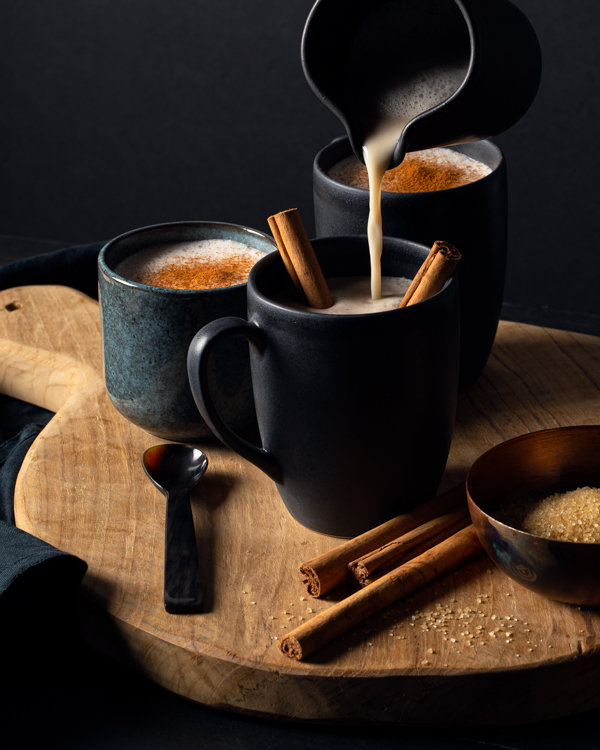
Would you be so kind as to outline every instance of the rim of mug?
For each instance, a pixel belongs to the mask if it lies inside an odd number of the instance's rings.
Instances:
[[[261,258],[252,268],[249,275],[248,282],[252,281],[252,293],[258,297],[269,308],[280,311],[285,315],[295,316],[299,313],[302,318],[309,318],[316,316],[322,319],[328,319],[334,324],[336,320],[365,319],[371,319],[376,316],[389,316],[398,314],[399,310],[407,311],[419,309],[422,305],[430,306],[436,303],[440,296],[446,294],[450,285],[456,283],[457,273],[455,269],[440,291],[417,304],[403,308],[398,307],[387,310],[366,313],[334,314],[313,310],[305,310],[291,307],[282,303],[277,302],[260,291],[254,280],[255,273],[260,273],[258,266],[263,263],[270,254],[265,254],[265,258]],[[331,235],[331,236],[315,238],[311,242],[335,238],[340,240],[362,238],[368,243],[367,235]],[[395,237],[384,236],[383,240],[399,241],[422,248],[428,253],[426,246],[420,243]]]
[[[158,287],[133,281],[122,276],[109,266],[106,260],[106,255],[109,250],[120,242],[129,238],[163,229],[174,229],[180,227],[201,227],[214,226],[224,228],[230,228],[259,237],[264,241],[268,241],[272,246],[272,250],[265,251],[249,246],[252,250],[256,250],[266,256],[277,250],[276,244],[273,238],[265,233],[250,227],[226,222],[196,220],[198,221],[184,221],[168,222],[145,226],[128,231],[108,241],[101,249],[98,256],[98,268],[105,278],[125,286],[134,288],[151,293],[168,294],[180,296],[196,296],[200,294],[217,294],[241,287],[247,286],[247,282],[228,286],[206,289],[179,289],[168,287]],[[260,258],[255,264],[261,262],[263,258]]]
[[[421,196],[428,196],[435,194],[468,189],[491,178],[495,173],[505,162],[505,158],[501,148],[490,139],[486,139],[479,141],[473,141],[466,143],[436,147],[453,150],[457,147],[475,144],[486,144],[492,147],[498,154],[498,161],[489,174],[459,186],[431,191],[416,191],[412,192],[396,191],[382,191],[382,203],[385,196],[408,196],[412,199],[417,199]],[[348,185],[330,177],[321,166],[319,162],[325,152],[334,145],[343,141],[351,148],[348,156],[355,155],[350,143],[350,138],[346,135],[334,139],[320,150],[315,157],[313,164],[314,171],[327,182],[335,185],[351,194],[368,194],[370,189]]]

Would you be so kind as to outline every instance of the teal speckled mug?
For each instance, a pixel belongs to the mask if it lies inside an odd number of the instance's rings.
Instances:
[[[121,235],[104,246],[99,255],[99,292],[103,339],[105,382],[111,401],[121,414],[138,426],[163,439],[192,442],[213,438],[212,433],[198,413],[188,383],[186,362],[189,345],[196,333],[209,322],[225,316],[246,316],[246,284],[207,290],[188,290],[161,288],[128,280],[114,271],[119,263],[139,251],[166,244],[212,239],[234,240],[266,254],[276,249],[273,240],[261,232],[233,224],[209,222],[179,222],[141,228]],[[248,348],[246,342],[232,340],[216,351],[211,367],[211,385],[221,412],[240,429],[252,422],[254,415]]]

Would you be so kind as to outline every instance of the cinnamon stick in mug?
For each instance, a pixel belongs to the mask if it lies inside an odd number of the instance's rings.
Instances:
[[[461,253],[450,243],[443,241],[436,241],[426,259],[413,280],[399,306],[401,308],[415,304],[424,300],[440,291],[453,272],[461,257]]]
[[[296,287],[295,277],[301,286],[309,305],[316,309],[325,309],[333,306],[333,300],[319,264],[297,209],[293,208],[274,215],[268,218],[268,222],[285,265]],[[290,273],[288,262],[294,268]]]
[[[286,656],[300,660],[319,648],[390,605],[477,554],[483,549],[472,524],[448,539],[407,563],[395,569],[370,585],[360,590],[311,619],[292,631],[280,641],[279,648]]]
[[[280,233],[274,216],[268,218],[269,225],[278,248],[284,264],[297,292],[299,301],[303,304],[308,304],[304,291],[286,248]]]
[[[344,543],[301,564],[300,571],[304,577],[303,581],[307,588],[307,593],[316,598],[323,595],[348,579],[348,564],[373,551],[456,507],[460,503],[466,503],[466,490],[464,482],[451,490]]]

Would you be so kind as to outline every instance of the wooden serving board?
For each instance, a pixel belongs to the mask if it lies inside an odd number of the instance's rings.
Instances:
[[[514,724],[564,715],[600,706],[600,613],[594,608],[580,608],[545,600],[511,582],[482,554],[299,663],[280,655],[277,640],[304,619],[328,607],[347,592],[332,592],[331,599],[309,600],[298,572],[299,563],[336,545],[339,540],[309,532],[289,517],[271,480],[216,442],[202,444],[210,465],[192,500],[202,567],[208,593],[205,613],[173,617],[163,608],[163,543],[165,500],[143,474],[140,458],[143,450],[160,441],[124,420],[110,403],[103,384],[98,304],[67,287],[25,287],[0,292],[0,391],[58,412],[28,452],[17,483],[15,507],[17,526],[88,561],[89,569],[82,586],[82,627],[88,643],[131,664],[164,687],[202,704],[276,718],[338,722],[440,725]],[[501,323],[489,365],[477,384],[461,395],[455,434],[442,491],[464,479],[471,463],[491,446],[525,432],[564,425],[600,423],[600,338],[511,323]]]

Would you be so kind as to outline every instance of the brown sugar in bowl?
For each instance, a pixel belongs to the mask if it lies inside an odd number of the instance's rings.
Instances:
[[[600,605],[600,544],[556,540],[534,535],[507,525],[497,519],[498,508],[504,503],[530,497],[543,498],[558,492],[564,492],[585,486],[600,487],[600,425],[557,428],[526,434],[500,444],[485,453],[472,465],[467,478],[467,495],[471,518],[484,549],[499,568],[516,582],[540,595],[562,602],[579,605]]]

